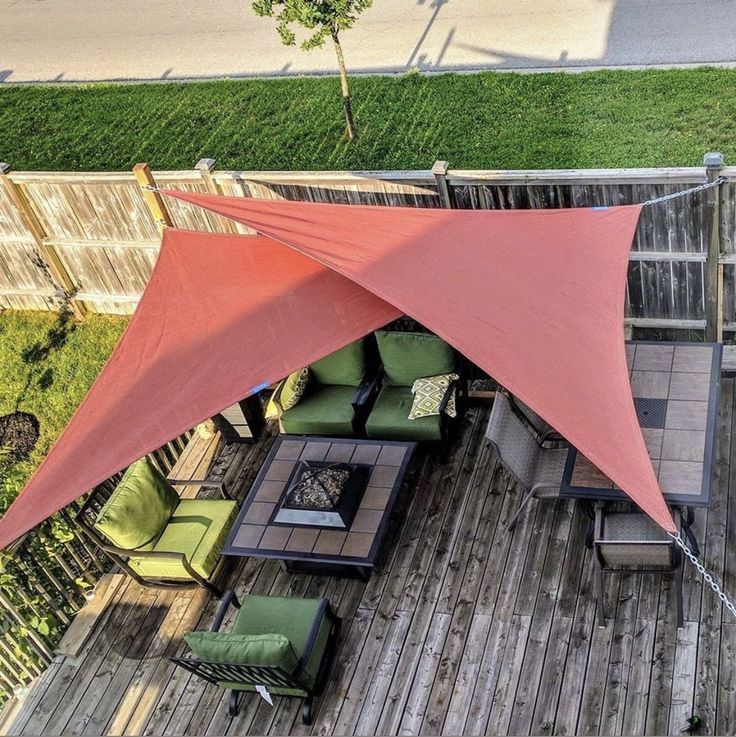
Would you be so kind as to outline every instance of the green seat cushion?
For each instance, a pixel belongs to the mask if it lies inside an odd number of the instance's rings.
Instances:
[[[406,332],[377,331],[375,334],[387,384],[395,386],[411,386],[417,378],[451,373],[455,370],[456,358],[454,349],[438,337],[430,334]]]
[[[233,625],[231,633],[241,635],[258,635],[272,632],[276,632],[287,637],[298,657],[304,654],[308,638],[320,604],[321,599],[307,599],[249,595],[245,599]],[[306,691],[314,688],[319,669],[327,650],[331,626],[329,621],[325,616],[321,623],[312,653],[302,673],[297,675],[299,681]],[[226,685],[239,690],[254,690],[254,684]],[[269,691],[277,695],[300,695],[295,693],[283,693],[281,689],[269,688]]]
[[[428,441],[441,440],[441,415],[432,415],[411,420],[407,419],[414,399],[410,387],[398,386],[384,386],[381,391],[366,423],[366,434],[372,439],[393,440]]]
[[[241,634],[217,632],[192,632],[184,637],[187,644],[198,659],[210,662],[269,667],[278,668],[288,674],[294,673],[298,665],[298,658],[288,638],[279,633]]]
[[[352,404],[355,388],[351,386],[325,386],[316,388],[296,405],[283,413],[280,420],[282,432],[293,434],[345,436],[353,436],[354,429],[353,422],[355,413]]]
[[[309,366],[314,381],[321,385],[332,385],[358,387],[364,379],[366,364],[364,340],[360,339],[317,361]]]
[[[183,553],[194,570],[205,578],[209,578],[217,565],[218,557],[237,514],[237,502],[229,500],[197,499],[183,499],[179,504],[159,538],[147,550]],[[144,578],[163,579],[188,579],[191,577],[179,561],[171,559],[151,559],[131,557],[128,562],[131,568]]]
[[[136,549],[152,543],[158,538],[179,503],[179,497],[163,474],[147,456],[130,465],[108,500],[101,509],[94,526],[103,535],[116,546],[128,550]]]

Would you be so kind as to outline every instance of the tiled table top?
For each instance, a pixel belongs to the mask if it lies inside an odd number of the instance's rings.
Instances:
[[[644,439],[665,498],[672,504],[695,506],[708,506],[710,498],[722,352],[722,346],[717,344],[701,344],[630,342],[626,347],[632,390]],[[619,498],[621,493],[608,478],[581,454],[571,447],[562,484],[562,496],[594,499]]]
[[[261,557],[348,565],[371,566],[375,563],[386,526],[416,443],[292,436],[278,437],[249,493],[223,550],[224,555]],[[349,462],[371,466],[368,484],[349,531],[293,525],[273,524],[271,519],[286,490],[288,479],[299,460]]]

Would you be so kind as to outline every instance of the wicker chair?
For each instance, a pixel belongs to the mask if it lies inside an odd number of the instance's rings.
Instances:
[[[593,548],[596,568],[597,611],[600,626],[605,627],[605,606],[603,588],[603,572],[643,572],[674,573],[677,622],[678,628],[683,626],[683,576],[682,553],[676,543],[649,517],[638,510],[614,511],[599,502],[596,507],[587,542],[588,546]],[[690,526],[692,516],[687,517],[678,509],[674,517],[680,530],[693,552],[698,553],[697,544]]]
[[[509,396],[497,391],[486,432],[485,437],[496,449],[502,464],[524,490],[525,494],[518,509],[507,525],[507,530],[512,530],[526,506],[532,498],[558,498],[567,455],[567,447],[548,447],[548,436],[544,427],[541,433],[514,408]]]

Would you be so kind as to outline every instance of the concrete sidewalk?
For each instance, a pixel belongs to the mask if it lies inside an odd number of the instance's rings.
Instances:
[[[416,67],[427,71],[493,69],[571,69],[622,66],[733,64],[736,60],[736,2],[729,0],[452,0],[378,0],[342,38],[350,71],[367,73],[400,72]],[[124,3],[102,0],[0,0],[0,82],[48,81],[147,80],[299,74],[333,73],[336,65],[332,48],[306,52],[281,45],[272,20],[255,17],[248,0],[219,0],[216,4],[195,0],[130,0]]]

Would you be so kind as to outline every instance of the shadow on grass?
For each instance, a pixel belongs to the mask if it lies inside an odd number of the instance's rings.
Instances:
[[[44,340],[37,342],[26,348],[21,353],[22,361],[29,366],[26,382],[16,398],[15,409],[18,410],[33,383],[42,391],[48,390],[54,383],[54,373],[52,368],[43,365],[54,352],[62,348],[66,343],[70,334],[77,328],[70,305],[66,302],[60,309],[56,323],[47,332]]]

